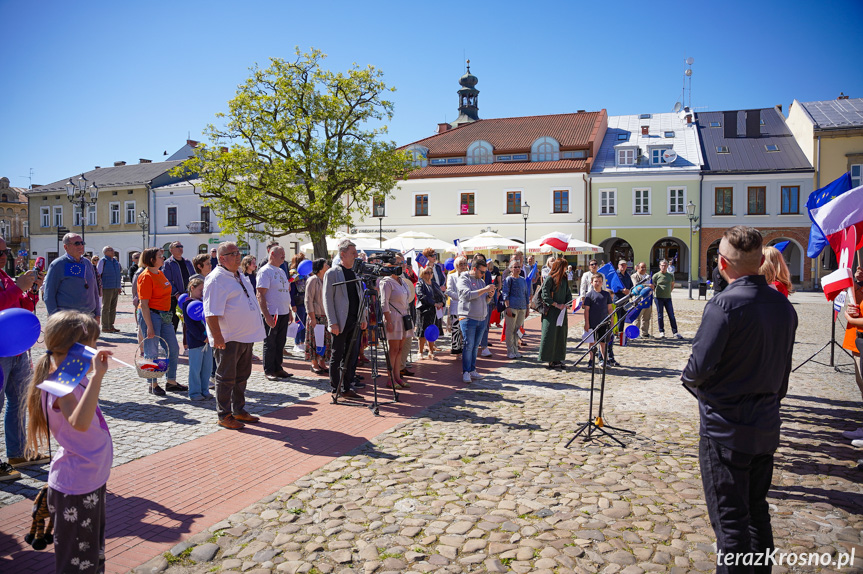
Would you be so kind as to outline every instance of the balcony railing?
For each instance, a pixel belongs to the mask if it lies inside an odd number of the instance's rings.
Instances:
[[[210,221],[193,221],[189,223],[188,222],[187,227],[190,233],[210,233]]]

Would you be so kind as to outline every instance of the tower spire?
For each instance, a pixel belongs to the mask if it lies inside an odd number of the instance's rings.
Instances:
[[[466,73],[458,80],[461,87],[458,91],[459,101],[458,111],[459,115],[457,119],[451,123],[452,128],[461,125],[479,120],[478,111],[478,97],[479,91],[475,87],[479,79],[470,72],[470,60],[466,59]]]

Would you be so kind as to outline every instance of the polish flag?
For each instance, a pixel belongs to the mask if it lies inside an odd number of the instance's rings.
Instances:
[[[548,245],[554,249],[561,252],[565,252],[571,239],[571,234],[565,234],[557,232],[553,232],[542,239],[539,246]]]
[[[850,249],[852,253],[863,246],[863,186],[859,186],[834,197],[828,198],[825,204],[809,207],[809,215],[813,222],[821,231],[837,255],[837,259],[841,258],[841,244],[844,238],[844,232],[849,228],[854,228],[856,232],[855,236],[856,242]]]
[[[853,259],[857,244],[857,228],[852,226],[827,236],[829,242],[837,247],[838,263],[838,269],[822,279],[822,287],[827,298],[832,301],[845,289],[852,289],[854,285],[852,270]],[[838,243],[834,243],[834,238],[838,239]],[[853,299],[853,289],[850,293]]]
[[[853,287],[854,284],[852,270],[849,268],[840,268],[821,279],[821,282],[823,290],[828,300],[833,300],[844,290]]]

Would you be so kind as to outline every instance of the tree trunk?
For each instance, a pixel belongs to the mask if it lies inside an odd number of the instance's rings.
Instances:
[[[322,258],[329,259],[330,257],[327,250],[326,235],[326,226],[322,229],[314,229],[310,231],[310,235],[313,245],[313,255],[314,259]]]

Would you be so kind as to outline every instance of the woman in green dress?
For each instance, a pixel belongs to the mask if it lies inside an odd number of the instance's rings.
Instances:
[[[541,296],[548,309],[542,317],[542,330],[539,351],[539,360],[548,363],[547,369],[561,368],[566,369],[563,363],[566,353],[566,348],[568,329],[567,309],[572,300],[572,296],[566,278],[566,260],[557,258],[552,265],[551,271],[541,285]],[[560,313],[564,314],[561,326],[557,326],[558,317]]]

